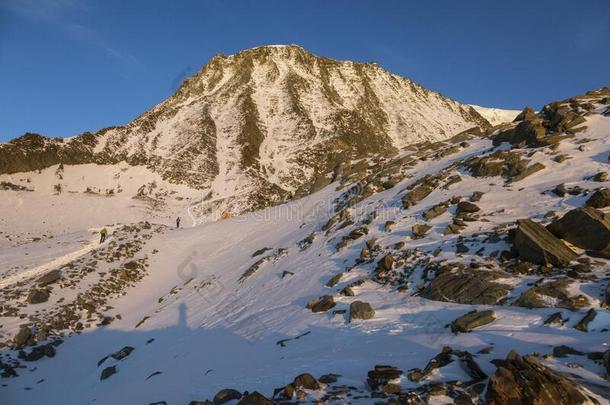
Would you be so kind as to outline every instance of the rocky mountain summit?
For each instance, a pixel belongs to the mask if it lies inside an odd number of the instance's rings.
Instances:
[[[32,171],[58,164],[71,165],[93,163],[105,165],[126,162],[132,165],[144,165],[171,183],[184,184],[201,191],[205,197],[198,209],[200,216],[226,211],[236,214],[261,208],[311,193],[328,184],[350,169],[354,161],[375,156],[392,157],[403,147],[417,142],[442,140],[474,127],[489,129],[489,123],[473,109],[425,88],[407,79],[390,73],[375,64],[340,61],[317,56],[296,45],[253,48],[230,56],[216,55],[198,72],[183,83],[175,94],[125,126],[106,128],[94,133],[87,133],[68,139],[50,139],[34,134],[27,134],[0,147],[0,174]]]

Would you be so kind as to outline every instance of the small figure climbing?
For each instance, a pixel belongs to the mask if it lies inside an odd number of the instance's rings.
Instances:
[[[107,234],[108,232],[106,228],[102,228],[100,231],[100,244],[104,242],[106,240]]]
[[[181,219],[182,218],[178,217],[176,219],[176,228],[180,228],[180,225]]]

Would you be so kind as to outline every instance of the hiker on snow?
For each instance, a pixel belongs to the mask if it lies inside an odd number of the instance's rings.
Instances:
[[[176,219],[176,228],[180,228],[180,225],[181,219],[182,218],[178,217]]]
[[[100,232],[100,244],[102,243],[106,240],[107,232],[108,232],[106,228],[102,228]]]

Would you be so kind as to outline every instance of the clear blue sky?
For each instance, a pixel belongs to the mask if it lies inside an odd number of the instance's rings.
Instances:
[[[387,69],[463,102],[517,109],[527,105],[539,107],[546,102],[610,84],[610,0],[467,1],[311,0],[280,0],[234,1],[230,0],[144,1],[108,0],[0,0],[0,142],[30,131],[55,136],[67,136],[112,125],[124,124],[170,95],[184,78],[194,73],[215,53],[229,54],[257,45],[296,43],[317,54],[339,59],[377,62]]]

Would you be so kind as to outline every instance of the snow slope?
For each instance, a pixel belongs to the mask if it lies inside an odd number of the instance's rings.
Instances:
[[[610,185],[610,181],[596,182],[589,177],[608,168],[610,118],[598,112],[586,117],[586,129],[555,147],[526,150],[532,163],[541,162],[546,168],[516,183],[505,183],[501,177],[475,177],[457,164],[493,151],[491,139],[470,136],[465,143],[422,144],[386,162],[370,162],[369,174],[400,173],[405,176],[388,189],[378,189],[348,208],[354,221],[322,228],[354,183],[338,181],[305,198],[233,218],[178,230],[146,225],[115,228],[110,241],[137,241],[138,250],[113,262],[110,258],[115,247],[109,243],[89,250],[87,231],[92,219],[81,218],[81,234],[57,236],[67,245],[52,262],[44,263],[46,246],[39,241],[28,243],[33,259],[18,254],[15,247],[2,246],[0,261],[9,260],[14,271],[5,274],[3,287],[19,279],[17,286],[0,288],[8,305],[24,302],[18,292],[31,287],[38,268],[59,266],[73,289],[53,287],[50,302],[18,308],[28,318],[41,316],[80,292],[86,292],[128,259],[143,262],[142,279],[108,295],[93,317],[82,308],[79,313],[87,324],[79,333],[63,339],[54,358],[44,358],[17,370],[19,377],[1,380],[0,395],[7,403],[32,404],[50,400],[64,404],[127,404],[163,401],[173,405],[213,397],[219,389],[257,390],[271,398],[274,389],[288,384],[297,373],[341,374],[340,382],[366,394],[365,374],[377,364],[391,364],[405,371],[400,381],[403,390],[420,386],[406,377],[406,370],[421,368],[446,345],[475,354],[476,361],[488,376],[496,370],[491,360],[505,357],[508,352],[551,354],[554,346],[568,345],[584,352],[608,350],[610,317],[599,296],[607,285],[608,260],[598,259],[591,273],[597,277],[572,283],[571,292],[585,295],[598,314],[586,333],[573,328],[588,308],[573,311],[556,307],[530,309],[509,305],[473,305],[429,300],[417,295],[420,285],[428,281],[419,262],[408,260],[439,250],[432,260],[468,264],[481,263],[497,271],[502,265],[490,255],[493,250],[509,249],[507,240],[487,241],[488,234],[499,226],[510,227],[517,219],[529,217],[542,222],[547,211],[554,210],[560,215],[582,205],[587,195],[557,197],[547,191],[560,183],[591,189]],[[442,235],[455,212],[454,207],[429,222],[433,229],[423,238],[413,239],[411,226],[422,222],[421,213],[453,196],[470,197],[474,191],[483,191],[479,218],[469,223],[461,235]],[[610,390],[603,367],[584,356],[550,357],[543,360],[548,366],[572,373],[603,404]],[[326,294],[334,295],[337,309],[347,309],[355,299],[371,303],[376,315],[367,321],[348,322],[347,314],[313,313],[305,307],[310,300]],[[461,181],[436,189],[416,205],[405,210],[400,202],[408,187],[428,175],[437,175],[445,170],[461,176]],[[473,309],[494,309],[496,321],[466,334],[453,334],[445,325]],[[378,260],[389,252],[408,261],[396,266],[409,280],[398,289],[393,282],[379,283],[372,275]],[[507,273],[502,282],[514,288],[506,297],[509,304],[540,278],[552,279],[553,275]],[[464,370],[455,363],[434,371],[425,382],[468,379]],[[56,216],[64,209],[41,200],[29,201],[32,223],[43,216]],[[2,339],[12,338],[26,321],[16,316],[1,316],[0,320]],[[377,215],[367,225],[368,234],[338,250],[337,243],[367,221],[373,211]],[[372,261],[357,262],[366,241],[375,238],[378,252]],[[132,207],[115,207],[114,214],[124,222],[137,217]],[[563,326],[544,325],[547,316],[559,311],[568,319]],[[123,360],[101,359],[129,345],[135,350]],[[115,364],[118,373],[101,382],[101,370]],[[114,318],[108,326],[96,325],[98,311]],[[338,292],[360,278],[364,283],[353,286],[355,296],[343,295]],[[328,280],[341,272],[343,276],[335,287],[326,287]],[[470,248],[468,253],[456,253],[456,245],[462,241]],[[5,191],[2,200],[12,201],[16,192]],[[552,160],[563,153],[571,157],[562,163]],[[355,403],[377,402],[367,394]],[[430,401],[444,404],[451,399],[442,396]],[[1,359],[5,362],[11,351],[4,348]],[[80,282],[76,276],[93,265]],[[312,245],[302,242],[313,233]],[[74,264],[70,269],[60,267],[68,261]],[[269,258],[256,267],[251,267],[264,257]],[[506,143],[496,150],[507,150]],[[394,221],[389,231],[387,221]]]
[[[484,107],[476,105],[469,105],[473,108],[482,116],[493,125],[498,125],[503,123],[512,122],[520,112],[519,110],[509,110],[496,108]]]

